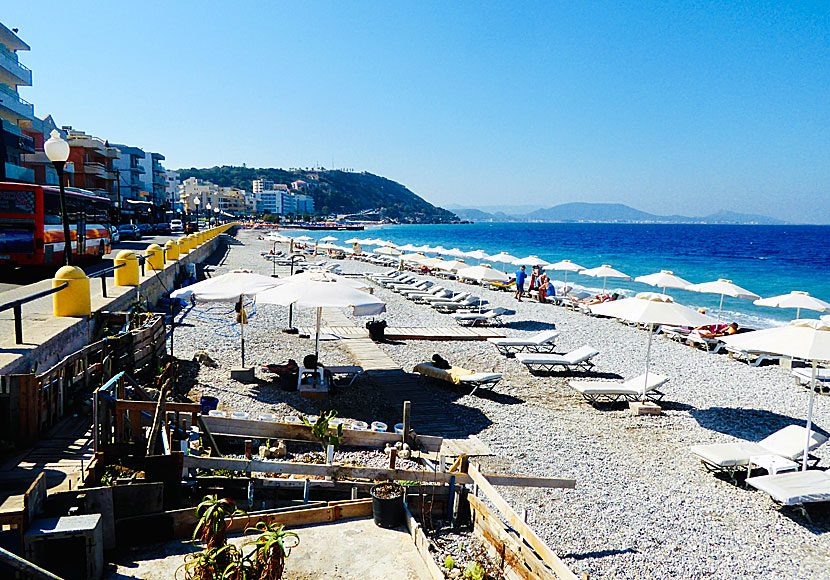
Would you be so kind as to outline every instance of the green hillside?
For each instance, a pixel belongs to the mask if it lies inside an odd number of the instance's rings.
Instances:
[[[367,172],[358,173],[333,170],[310,171],[306,170],[287,170],[276,168],[253,168],[233,166],[179,169],[181,180],[191,177],[209,181],[220,186],[231,186],[250,191],[254,179],[265,179],[287,185],[300,179],[308,183],[308,193],[314,197],[317,213],[321,215],[355,213],[367,210],[378,210],[380,217],[404,223],[450,223],[458,221],[458,217],[450,211],[432,205],[399,183]]]

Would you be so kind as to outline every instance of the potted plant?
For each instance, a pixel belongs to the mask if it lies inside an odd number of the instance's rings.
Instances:
[[[376,525],[385,528],[393,528],[398,526],[402,522],[404,513],[403,500],[404,502],[404,488],[400,485],[394,482],[385,482],[374,485],[371,490],[373,518]]]

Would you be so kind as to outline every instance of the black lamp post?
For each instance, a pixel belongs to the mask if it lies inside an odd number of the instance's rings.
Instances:
[[[196,214],[195,231],[199,231],[199,206],[202,200],[198,197],[194,197],[193,200],[194,206],[195,204]]]
[[[61,138],[60,133],[56,130],[52,130],[50,138],[44,144],[44,152],[55,168],[59,181],[60,194],[61,216],[64,234],[64,243],[65,265],[71,265],[71,236],[66,206],[66,201],[64,181],[64,168],[69,156],[70,150],[69,144]]]

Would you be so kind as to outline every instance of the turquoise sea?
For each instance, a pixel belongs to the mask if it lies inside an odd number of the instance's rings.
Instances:
[[[725,278],[763,297],[768,297],[800,289],[830,303],[830,226],[764,226],[742,225],[543,223],[478,223],[458,225],[373,226],[356,237],[378,237],[400,243],[439,245],[467,251],[477,249],[493,254],[504,251],[519,257],[535,254],[551,263],[567,258],[587,268],[608,264],[632,277],[649,274],[665,269],[693,283]],[[758,328],[785,323],[795,317],[795,310],[760,307],[747,300],[725,297],[722,318],[738,321],[742,326]],[[716,315],[720,296],[669,289],[669,293],[679,302],[689,305],[706,307],[710,314]],[[608,279],[607,289],[630,295],[643,291],[662,291],[639,283]],[[602,279],[568,273],[568,281],[589,291],[599,291],[602,287]],[[357,232],[334,232],[343,242]],[[801,317],[819,317],[819,312],[801,311]],[[548,272],[555,279],[563,280],[564,272]],[[330,233],[311,232],[311,237],[322,237]]]

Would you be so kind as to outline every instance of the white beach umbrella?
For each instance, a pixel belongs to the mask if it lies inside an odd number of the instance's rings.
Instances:
[[[374,249],[373,252],[379,254],[393,256],[398,256],[404,253],[395,248],[384,245]]]
[[[446,261],[440,258],[436,257],[437,258],[428,258],[421,260],[421,264],[433,270],[438,269],[444,264],[446,264]]]
[[[428,245],[424,244],[425,245],[417,246],[412,250],[414,251],[424,253],[428,253],[432,252],[432,248]]]
[[[504,265],[509,264],[513,264],[514,261],[518,259],[518,258],[506,252],[501,252],[498,254],[490,256],[490,261],[502,263],[503,264],[502,271],[504,271]]]
[[[429,250],[430,253],[433,253],[446,255],[448,251],[447,249],[439,245]]]
[[[458,248],[453,248],[449,250],[447,250],[446,255],[458,258],[462,258],[466,256],[466,255],[467,254]]]
[[[605,292],[607,280],[608,277],[626,280],[631,280],[631,277],[613,268],[609,265],[604,265],[594,268],[581,270],[578,274],[599,278],[599,277],[603,278],[603,292]]]
[[[362,243],[360,242],[364,241],[358,238],[354,237],[345,241],[345,243],[353,244],[358,243]]]
[[[354,314],[360,316],[376,315],[385,311],[385,303],[374,295],[357,289],[343,281],[339,281],[329,274],[315,274],[304,279],[294,280],[285,279],[285,282],[257,295],[257,302],[265,304],[292,305],[317,309],[317,315],[315,345],[315,354],[319,354],[319,338],[322,312],[322,308],[351,308]]]
[[[565,271],[565,278],[564,280],[567,284],[567,272],[579,272],[586,269],[579,265],[574,263],[570,260],[566,259],[553,264],[549,264],[547,268],[557,271]]]
[[[339,250],[343,249],[341,247],[331,243],[325,242],[323,243],[319,243],[317,246],[318,249],[325,250]]]
[[[670,296],[652,292],[644,292],[636,295],[635,297],[601,303],[590,306],[591,313],[621,319],[639,324],[649,324],[649,333],[643,389],[643,398],[645,394],[645,388],[648,383],[648,377],[650,361],[650,353],[655,325],[664,325],[698,327],[715,323],[713,318],[685,306],[674,302]]]
[[[648,275],[635,277],[634,281],[654,286],[663,288],[665,293],[665,288],[672,288],[683,289],[692,284],[691,283],[675,275],[672,271],[666,270],[661,270],[660,272]]]
[[[312,238],[308,236],[302,235],[300,236],[292,238],[296,241],[310,241],[314,238]]]
[[[204,302],[223,302],[236,303],[238,311],[244,315],[244,308],[243,299],[252,297],[279,284],[279,279],[258,274],[243,270],[236,270],[214,277],[174,291],[170,295],[171,299],[193,299]],[[241,348],[241,361],[243,368],[245,365],[245,352],[244,329],[245,324],[244,320],[240,326]]]
[[[690,285],[684,288],[685,290],[705,293],[720,294],[720,301],[718,317],[719,323],[721,319],[722,309],[724,296],[736,297],[744,299],[755,300],[760,298],[760,296],[734,284],[731,280],[723,279],[719,279],[715,281]]]
[[[733,335],[720,338],[724,343],[738,349],[773,353],[783,356],[812,361],[812,375],[807,418],[807,436],[802,461],[802,470],[806,470],[810,444],[812,419],[816,382],[817,366],[819,361],[830,361],[830,323],[821,320],[809,319],[800,319],[792,321],[786,326]]]
[[[512,263],[515,265],[521,266],[521,265],[533,267],[534,266],[545,266],[549,263],[535,255],[531,255],[526,257],[514,260]]]
[[[826,312],[830,311],[830,303],[811,296],[808,292],[800,291],[792,291],[788,294],[760,299],[753,301],[754,305],[781,308],[797,308],[796,319],[800,318],[800,309],[807,309],[822,312]]]
[[[447,261],[442,262],[444,263],[438,265],[439,269],[450,272],[457,272],[460,270],[465,269],[471,266],[462,260],[458,259],[457,260]]]
[[[415,245],[409,244],[404,244],[406,245],[398,246],[398,249],[407,252],[417,252],[418,250]]]
[[[504,273],[495,269],[488,265],[483,264],[462,269],[459,273],[460,277],[473,280],[480,282],[505,282],[509,281],[509,277]]]
[[[329,235],[324,237],[319,240],[321,242],[329,242],[338,241],[338,238]]]
[[[405,254],[401,256],[401,259],[407,262],[410,262],[420,264],[422,260],[429,259],[424,254],[420,253],[411,253],[409,254]]]
[[[490,260],[492,257],[480,249],[479,249],[468,252],[464,253],[464,257],[470,258],[478,260],[480,265],[482,260]]]

